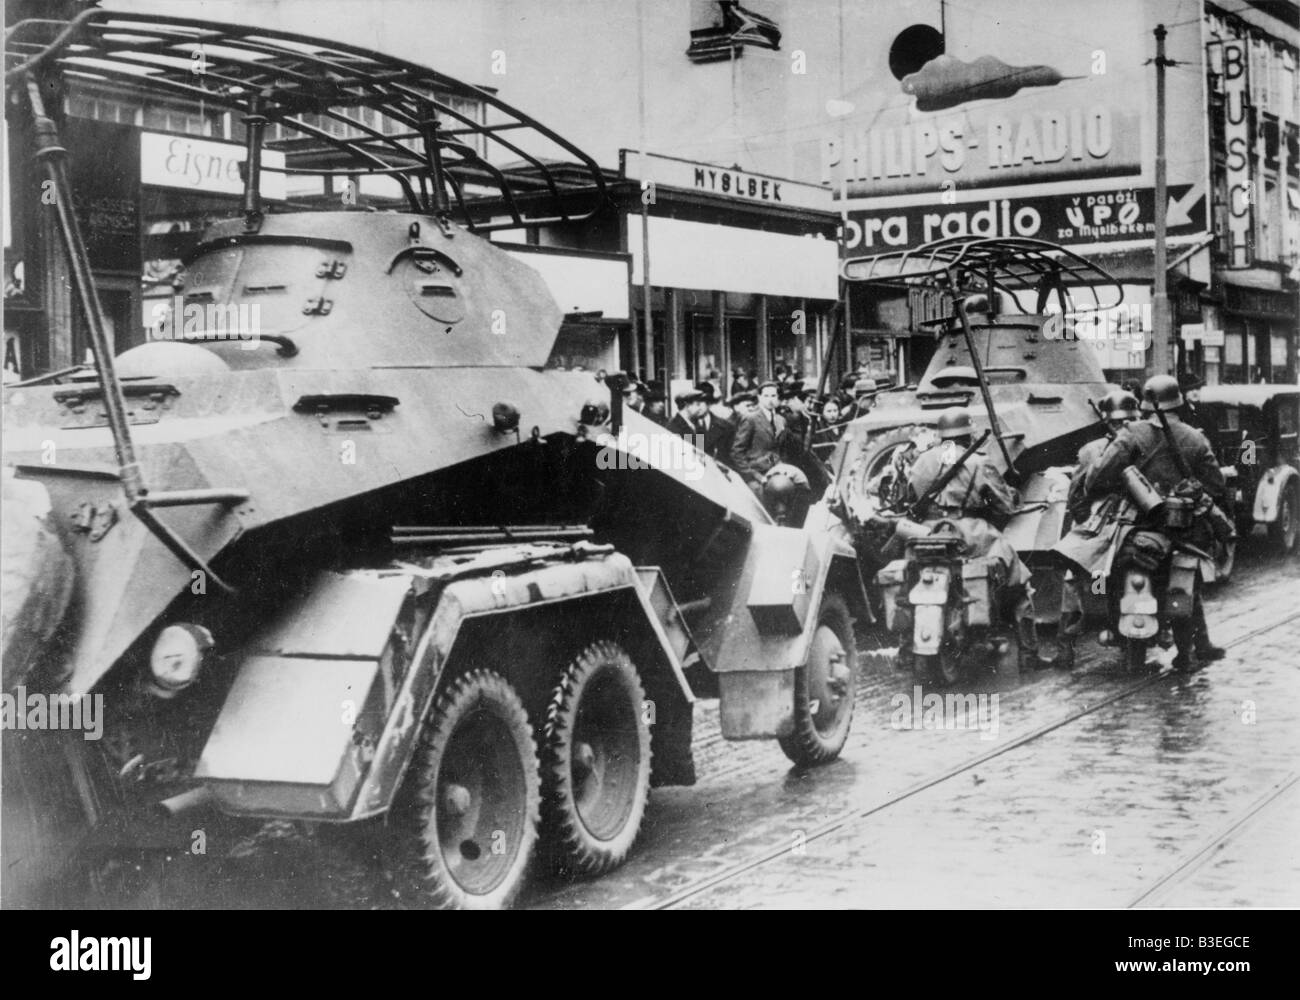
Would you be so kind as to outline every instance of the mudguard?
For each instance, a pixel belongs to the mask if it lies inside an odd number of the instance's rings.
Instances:
[[[1123,591],[1120,596],[1118,630],[1122,636],[1132,638],[1152,638],[1158,633],[1158,600],[1153,590],[1151,577],[1141,570],[1131,568],[1124,573]]]
[[[943,641],[945,609],[943,604],[931,603],[914,607],[914,620],[913,653],[923,655],[937,655]]]
[[[1268,524],[1275,523],[1279,515],[1280,499],[1284,490],[1289,488],[1289,484],[1300,477],[1300,472],[1290,465],[1279,464],[1262,476],[1256,489],[1252,514],[1255,524]]]
[[[729,604],[714,608],[709,625],[716,633],[726,629],[727,643],[714,645],[716,652],[709,664],[718,674],[721,730],[727,739],[751,739],[787,736],[793,732],[795,671],[806,663],[823,601],[831,591],[844,598],[852,615],[869,617],[866,595],[849,535],[837,518],[820,503],[811,508],[803,529],[754,524],[744,566]]]

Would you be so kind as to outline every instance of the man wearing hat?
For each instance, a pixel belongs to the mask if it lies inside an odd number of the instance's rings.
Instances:
[[[805,391],[801,382],[789,382],[779,387],[778,395],[779,401],[778,412],[784,417],[788,434],[802,440],[805,436],[811,421],[807,406]]]
[[[853,387],[854,397],[854,416],[859,417],[865,415],[874,407],[874,397],[878,390],[878,384],[874,378],[863,376],[858,378]]]
[[[667,429],[682,437],[713,458],[725,457],[726,451],[720,451],[723,444],[730,444],[730,435],[726,426],[709,412],[707,394],[698,387],[676,394],[674,401],[678,411],[668,423]]]
[[[668,423],[668,417],[666,411],[667,398],[660,383],[652,382],[646,385],[645,397],[646,403],[643,415],[660,425],[666,427]]]
[[[761,494],[762,476],[780,460],[779,449],[781,438],[786,429],[785,420],[777,413],[778,387],[776,381],[766,381],[759,388],[757,410],[745,415],[740,419],[730,451],[732,467],[736,469],[755,492]]]
[[[1198,429],[1204,430],[1197,405],[1200,400],[1200,391],[1206,384],[1202,378],[1193,372],[1189,371],[1181,371],[1177,377],[1179,387],[1183,396],[1184,404],[1181,411],[1181,415],[1184,422]]]
[[[646,397],[647,387],[635,376],[629,376],[622,390],[625,408],[644,414],[646,407]]]
[[[695,421],[698,429],[696,433],[702,435],[702,449],[714,459],[729,463],[731,446],[736,430],[736,422],[724,413],[724,409],[718,401],[716,388],[710,381],[696,382],[695,388],[703,397],[704,405],[703,414]]]
[[[733,422],[738,426],[741,419],[745,416],[756,412],[758,407],[758,393],[754,391],[743,391],[733,395],[726,401],[726,405],[732,408],[734,417]]]

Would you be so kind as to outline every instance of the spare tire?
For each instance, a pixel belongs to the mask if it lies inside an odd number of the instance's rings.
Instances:
[[[75,566],[56,531],[48,493],[40,482],[15,478],[12,469],[4,469],[1,495],[4,509],[0,537],[0,655],[3,689],[9,690],[23,680],[65,616],[72,595]]]

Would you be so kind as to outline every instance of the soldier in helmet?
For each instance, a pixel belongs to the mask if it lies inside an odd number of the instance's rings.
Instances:
[[[1131,391],[1120,389],[1108,393],[1096,406],[1106,429],[1106,436],[1091,441],[1080,449],[1067,496],[1067,507],[1073,523],[1069,532],[1053,549],[1072,564],[1065,579],[1061,597],[1060,654],[1056,662],[1064,670],[1074,666],[1074,641],[1082,631],[1084,612],[1083,586],[1100,574],[1103,578],[1109,574],[1117,533],[1120,495],[1112,492],[1099,497],[1088,495],[1086,488],[1087,473],[1104,452],[1110,441],[1130,423],[1140,418],[1138,398]]]
[[[1000,564],[1005,583],[1002,598],[1017,623],[1021,668],[1042,668],[1051,664],[1038,656],[1037,635],[1030,586],[1030,573],[1014,549],[989,519],[1003,520],[1019,510],[1019,496],[1006,482],[985,453],[973,453],[920,515],[927,523],[943,519],[957,522],[966,541],[970,557],[990,557]],[[908,475],[908,491],[912,502],[919,501],[971,444],[974,426],[968,409],[954,406],[941,412],[938,419],[939,444],[917,457]]]
[[[1143,410],[1151,415],[1124,427],[1087,472],[1085,488],[1091,496],[1123,490],[1122,474],[1126,467],[1135,466],[1163,496],[1194,492],[1204,495],[1205,510],[1200,511],[1187,540],[1205,551],[1211,551],[1214,543],[1210,520],[1205,516],[1214,503],[1223,500],[1227,489],[1218,462],[1204,434],[1181,419],[1180,410],[1185,403],[1177,379],[1168,375],[1155,375],[1143,387]],[[1200,592],[1197,587],[1193,610],[1193,650],[1179,649],[1174,666],[1183,669],[1193,669],[1198,663],[1221,659],[1225,651],[1210,642]],[[1185,477],[1172,448],[1176,448],[1191,476],[1190,483]],[[1170,432],[1166,436],[1156,410],[1164,414]]]

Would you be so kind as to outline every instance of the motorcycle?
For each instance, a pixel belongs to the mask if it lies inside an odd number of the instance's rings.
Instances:
[[[1004,602],[1005,583],[1000,563],[991,558],[970,557],[960,527],[952,521],[939,521],[928,534],[912,533],[904,544],[906,556],[885,566],[877,577],[886,596],[886,626],[893,631],[910,631],[910,644],[900,635],[900,659],[910,663],[917,682],[950,685],[972,672],[977,665],[989,665],[996,671],[1018,662],[1018,644],[1015,629],[1002,623],[998,612]],[[897,600],[905,591],[906,601]]]
[[[1157,522],[1163,530],[1135,529],[1124,542],[1116,561],[1116,600],[1112,607],[1112,641],[1122,645],[1122,658],[1127,672],[1136,673],[1145,669],[1147,651],[1153,644],[1165,649],[1176,646],[1180,654],[1191,655],[1196,625],[1194,616],[1202,560],[1212,560],[1210,555],[1180,536],[1191,525],[1194,505],[1190,499],[1170,496],[1161,502]]]

